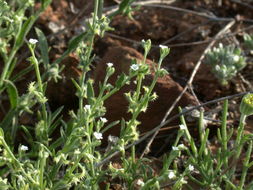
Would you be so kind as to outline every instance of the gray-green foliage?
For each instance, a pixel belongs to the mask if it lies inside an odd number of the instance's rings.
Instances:
[[[199,125],[200,145],[196,143],[189,131],[183,115],[181,119],[182,124],[172,148],[164,157],[162,170],[158,171],[153,170],[151,161],[147,158],[137,159],[135,146],[131,146],[130,155],[126,153],[126,146],[139,139],[138,120],[139,114],[146,111],[150,101],[155,101],[157,95],[153,90],[158,78],[167,74],[166,70],[162,69],[161,65],[164,59],[169,53],[169,48],[165,46],[160,46],[160,57],[157,65],[152,65],[155,71],[153,83],[143,87],[143,80],[151,71],[145,60],[151,48],[151,40],[143,40],[144,58],[139,62],[133,60],[128,73],[120,73],[114,85],[108,82],[110,78],[116,72],[113,63],[108,63],[104,80],[100,83],[98,95],[94,91],[94,81],[89,77],[88,73],[94,58],[92,54],[95,36],[103,36],[106,31],[111,30],[109,26],[110,19],[102,15],[103,0],[94,0],[94,13],[86,31],[72,38],[67,49],[60,58],[51,63],[48,54],[50,47],[45,36],[41,30],[35,29],[38,39],[30,39],[27,44],[31,54],[28,59],[30,66],[13,76],[12,72],[15,67],[18,50],[22,47],[28,33],[33,26],[40,12],[44,10],[51,0],[42,0],[41,9],[37,12],[28,16],[23,15],[28,10],[33,11],[33,1],[29,0],[9,1],[10,5],[0,0],[1,41],[4,45],[0,46],[1,56],[4,62],[4,67],[0,80],[0,95],[6,90],[10,104],[5,116],[0,123],[0,189],[7,190],[36,190],[99,189],[102,182],[107,182],[106,189],[109,189],[111,180],[120,181],[123,188],[130,189],[138,188],[143,190],[156,189],[162,189],[162,186],[170,186],[174,190],[178,190],[186,186],[190,187],[189,180],[203,189],[250,189],[253,184],[245,185],[248,170],[253,164],[250,160],[252,145],[252,135],[245,135],[243,132],[246,116],[245,110],[251,109],[252,105],[246,106],[242,103],[241,108],[242,114],[234,147],[228,147],[233,131],[227,131],[227,115],[228,101],[225,102],[223,111],[221,128],[217,133],[219,145],[217,153],[211,151],[208,143],[209,129],[205,129],[204,112],[200,113]],[[74,50],[80,58],[79,67],[82,71],[80,77],[73,81],[78,99],[78,107],[77,111],[69,110],[70,119],[66,121],[62,120],[62,106],[52,112],[45,93],[48,83],[51,79],[60,80],[62,68],[58,65],[67,55]],[[240,71],[245,65],[245,59],[241,56],[241,52],[238,48],[221,46],[210,52],[209,59],[213,61],[212,66],[222,68],[225,73],[217,75],[226,81],[236,74],[235,68]],[[131,81],[136,84],[136,88],[130,92],[126,92],[125,96],[129,104],[128,111],[131,117],[110,123],[104,117],[107,110],[103,103]],[[29,71],[33,71],[35,78],[28,86],[26,93],[21,94],[15,84],[18,79]],[[121,128],[120,137],[108,136],[109,147],[101,152],[101,141],[105,132],[113,126]],[[230,165],[229,160],[238,160],[243,148],[247,149],[239,184],[235,183],[237,164]],[[118,10],[109,16],[123,13],[130,16],[133,9],[130,6],[135,0],[122,0]],[[113,161],[107,165],[99,164],[116,152],[120,150],[121,156],[118,164],[114,165]],[[30,114],[36,122],[30,125],[21,125],[18,118],[23,114]],[[18,131],[24,138],[22,144],[17,145],[16,139]],[[252,95],[243,99],[251,101]],[[17,30],[17,36],[13,31]]]
[[[226,85],[227,84],[229,80],[230,80],[237,75],[236,74],[246,66],[246,59],[243,55],[243,53],[241,49],[232,45],[225,46],[225,47],[220,43],[218,47],[214,47],[212,50],[207,53],[206,59],[206,63],[210,65],[213,73],[215,75],[222,85]]]
[[[252,134],[244,134],[245,121],[248,116],[252,114],[253,106],[253,94],[248,94],[243,99],[241,103],[241,115],[235,142],[232,137],[234,132],[232,127],[230,130],[227,125],[228,109],[228,103],[227,99],[224,103],[221,120],[221,126],[217,131],[217,137],[218,137],[216,146],[214,151],[210,146],[209,140],[210,131],[205,125],[204,112],[200,110],[199,125],[199,142],[197,145],[189,131],[183,115],[181,118],[181,123],[177,138],[170,154],[168,155],[173,156],[172,152],[177,153],[171,160],[173,170],[171,170],[174,174],[170,176],[174,182],[172,186],[173,190],[181,189],[183,185],[188,187],[190,189],[194,189],[186,181],[190,181],[195,184],[195,189],[229,190],[231,189],[236,190],[251,189],[253,184],[246,181],[246,180],[249,175],[248,170],[252,167],[253,163],[250,159],[252,155]],[[183,158],[183,164],[185,169],[183,172],[179,170],[180,163],[180,159],[178,156],[184,153],[188,156]],[[179,139],[184,139],[185,143],[190,145],[187,147],[182,144],[178,145]],[[244,152],[245,154],[244,159],[239,158]],[[243,165],[241,167],[241,160]],[[233,145],[230,144],[234,141]]]
[[[251,35],[246,33],[246,35],[245,33],[243,37],[244,39],[244,43],[246,47],[250,50],[253,50],[253,37],[252,33]]]

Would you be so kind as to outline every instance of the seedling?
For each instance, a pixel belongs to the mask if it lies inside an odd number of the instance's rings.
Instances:
[[[223,85],[227,85],[229,80],[236,76],[237,73],[243,69],[246,65],[246,60],[244,56],[242,55],[242,51],[240,48],[236,47],[233,45],[224,46],[220,43],[218,47],[214,47],[212,50],[207,53],[206,59],[206,63],[211,66],[211,70],[216,77],[220,82]]]

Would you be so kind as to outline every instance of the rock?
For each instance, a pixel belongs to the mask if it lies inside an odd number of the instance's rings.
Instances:
[[[156,85],[154,89],[158,96],[158,99],[155,101],[150,103],[148,108],[146,112],[139,115],[138,120],[142,122],[139,126],[140,133],[146,132],[157,126],[161,121],[165,114],[167,110],[173,103],[183,89],[183,88],[168,75],[161,78],[159,78]],[[107,52],[100,62],[97,66],[94,72],[94,81],[95,79],[96,93],[98,90],[98,83],[104,80],[107,65],[106,63],[110,62],[114,63],[115,71],[114,75],[110,78],[109,83],[114,84],[118,76],[123,72],[128,73],[129,68],[132,59],[136,59],[139,61],[143,59],[142,55],[134,49],[127,47],[118,46],[109,48]],[[105,107],[107,108],[107,112],[105,116],[110,122],[121,119],[122,118],[129,119],[130,115],[127,113],[128,103],[124,95],[125,92],[131,91],[135,89],[135,86],[132,82],[130,85],[123,88],[117,93],[110,97],[105,103]],[[178,106],[184,107],[190,104],[193,105],[195,104],[195,100],[189,93],[185,93],[179,102]],[[154,77],[154,72],[144,79],[144,85],[150,85]],[[118,135],[120,130],[119,125],[110,130],[108,134]],[[178,113],[177,106],[173,111],[171,115]],[[153,64],[151,60],[147,60],[147,64],[151,67],[152,63]],[[177,120],[175,124],[179,124]]]

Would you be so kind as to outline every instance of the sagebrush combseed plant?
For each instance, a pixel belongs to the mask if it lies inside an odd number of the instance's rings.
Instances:
[[[141,45],[143,49],[143,61],[132,60],[128,73],[121,73],[114,84],[108,82],[115,72],[114,63],[107,63],[106,74],[100,85],[98,95],[94,91],[94,82],[88,73],[94,60],[93,50],[96,38],[103,37],[106,31],[111,30],[110,23],[112,18],[120,13],[130,17],[135,8],[131,8],[134,0],[121,0],[118,9],[109,15],[103,15],[103,0],[94,0],[94,11],[86,25],[86,30],[71,39],[65,52],[58,58],[54,60],[49,59],[50,46],[45,35],[42,30],[36,27],[36,21],[52,0],[42,0],[38,1],[30,0],[0,0],[0,59],[2,68],[0,78],[0,96],[7,96],[8,105],[4,108],[6,112],[0,122],[0,190],[83,190],[110,189],[112,183],[118,182],[123,189],[140,189],[144,190],[169,188],[175,190],[184,188],[193,189],[193,185],[199,189],[231,190],[253,189],[253,183],[246,180],[249,170],[252,166],[252,134],[244,134],[245,121],[247,117],[253,113],[253,94],[247,94],[242,100],[240,107],[241,115],[237,135],[233,141],[234,129],[227,126],[228,108],[228,100],[224,102],[221,120],[221,126],[217,130],[218,143],[216,152],[209,147],[209,129],[205,127],[204,111],[200,111],[198,124],[199,138],[192,136],[183,115],[175,141],[172,147],[167,147],[167,151],[163,156],[163,164],[161,169],[155,172],[152,166],[152,159],[145,157],[140,159],[136,153],[135,146],[131,146],[131,150],[125,150],[128,145],[137,141],[140,135],[137,127],[141,124],[138,120],[139,115],[147,110],[149,103],[159,98],[153,90],[159,77],[169,74],[162,67],[162,63],[171,50],[166,46],[160,45],[160,58],[153,66],[155,72],[153,81],[147,86],[143,86],[143,81],[151,72],[146,60],[152,46],[151,40],[142,40]],[[52,79],[56,82],[62,79],[61,73],[64,68],[61,64],[62,60],[72,52],[78,56],[81,73],[78,79],[72,79],[78,99],[78,110],[69,110],[70,119],[63,121],[63,105],[52,112],[46,93],[47,85]],[[221,45],[208,53],[207,60],[223,85],[245,66],[245,60],[240,49],[232,46],[225,47]],[[105,115],[106,111],[105,101],[131,82],[135,83],[135,89],[125,93],[130,117],[109,123]],[[29,65],[18,72],[14,72],[18,62],[20,48],[28,51],[26,59]],[[109,145],[107,149],[101,149],[102,140],[106,140],[104,135],[107,130],[115,126],[121,129],[118,137],[109,135],[107,140]],[[16,83],[29,72],[35,77],[21,93]],[[23,114],[29,114],[35,119],[33,124],[23,124],[18,120]],[[100,164],[117,151],[121,152],[116,162],[112,160],[108,163]],[[22,144],[16,141],[22,133]],[[245,154],[244,160],[240,160],[241,153]],[[39,2],[40,6],[35,9],[34,5]],[[28,38],[32,34],[37,37]]]

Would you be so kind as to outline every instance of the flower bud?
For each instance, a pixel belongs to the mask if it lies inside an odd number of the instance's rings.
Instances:
[[[243,114],[247,116],[252,115],[253,113],[253,95],[251,92],[250,94],[246,94],[243,98],[240,105],[240,110],[241,114]]]

